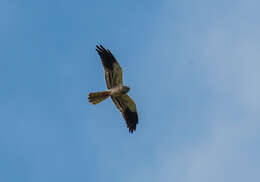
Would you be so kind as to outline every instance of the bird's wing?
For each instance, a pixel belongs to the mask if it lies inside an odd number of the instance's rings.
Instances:
[[[106,84],[108,89],[116,87],[120,85],[123,85],[122,80],[122,71],[120,66],[117,61],[113,55],[109,50],[104,48],[102,45],[96,46],[96,51],[97,51],[100,57],[102,64],[104,68]]]
[[[128,128],[129,128],[129,132],[131,132],[132,133],[135,129],[136,131],[136,124],[138,124],[138,117],[135,103],[134,102],[127,94],[124,94],[124,95],[116,97],[113,96],[111,97],[114,103],[121,113],[125,120]]]

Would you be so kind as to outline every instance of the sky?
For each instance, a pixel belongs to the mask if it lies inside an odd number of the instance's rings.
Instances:
[[[259,181],[260,157],[260,136],[258,132],[260,128],[260,87],[259,83],[260,73],[260,29],[259,14],[260,0],[223,0],[215,1],[201,0],[121,1],[117,0],[107,1],[103,0],[91,1],[47,0],[43,1],[23,0],[0,0],[0,7],[0,101],[0,181],[9,182],[44,182],[69,181],[86,182],[90,181],[137,182],[179,181],[184,182],[230,182]],[[134,134],[130,134],[120,113],[109,99],[95,106],[88,103],[87,98],[88,92],[106,90],[103,69],[95,49],[96,44],[101,44],[112,52],[122,67],[124,84],[131,87],[129,94],[136,103],[140,121]]]

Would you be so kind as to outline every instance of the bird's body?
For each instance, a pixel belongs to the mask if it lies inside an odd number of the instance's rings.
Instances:
[[[102,64],[104,68],[107,90],[102,92],[97,92],[89,93],[88,98],[90,103],[94,104],[94,105],[99,103],[104,100],[110,96],[112,100],[121,113],[125,120],[128,128],[131,133],[136,129],[136,125],[138,122],[138,118],[136,108],[136,106],[132,99],[127,95],[130,89],[128,86],[124,86],[123,84],[122,77],[122,71],[120,66],[110,51],[105,49],[102,45],[96,47],[96,49],[101,59]]]
[[[106,91],[98,92],[89,93],[89,102],[95,105],[104,100],[108,97],[110,96],[113,97],[118,97],[122,96],[127,93],[130,89],[128,86],[117,86],[119,87],[115,87],[107,90]]]
[[[130,89],[128,86],[120,86],[113,88],[109,89],[111,97],[112,96],[120,96],[124,94],[127,94]]]

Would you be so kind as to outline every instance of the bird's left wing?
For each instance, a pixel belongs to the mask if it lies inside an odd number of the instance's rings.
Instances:
[[[101,45],[97,46],[96,45],[96,50],[98,53],[100,57],[102,64],[104,68],[106,84],[108,89],[116,87],[120,85],[123,85],[122,80],[122,71],[120,66],[115,58],[111,52],[107,49],[106,49]]]
[[[136,126],[138,123],[138,117],[135,103],[134,102],[127,94],[124,94],[124,95],[116,97],[113,96],[111,97],[114,103],[121,113],[125,120],[128,128],[129,128],[129,132],[133,133],[134,130],[136,130]]]

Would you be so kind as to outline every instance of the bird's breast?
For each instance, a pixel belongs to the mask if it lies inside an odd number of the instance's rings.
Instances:
[[[111,96],[119,96],[123,94],[123,88],[121,87],[117,87],[109,89],[111,90]]]

